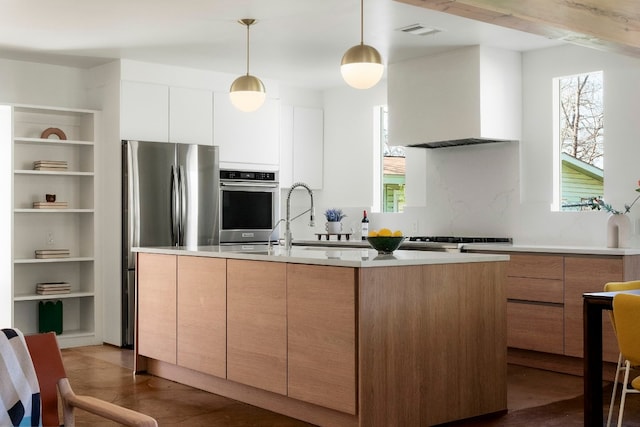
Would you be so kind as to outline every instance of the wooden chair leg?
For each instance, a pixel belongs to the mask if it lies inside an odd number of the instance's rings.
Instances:
[[[622,368],[623,358],[622,353],[619,353],[619,355],[614,381],[609,410],[606,427],[611,427],[611,423],[614,405],[616,393],[617,393],[618,381],[619,373]]]

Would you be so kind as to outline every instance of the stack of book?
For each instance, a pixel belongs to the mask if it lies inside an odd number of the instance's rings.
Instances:
[[[70,291],[70,284],[67,282],[44,282],[40,283],[37,283],[36,289],[36,293],[42,295],[56,294],[69,293]]]
[[[67,209],[68,207],[68,202],[64,201],[61,201],[57,202],[33,202],[33,208],[36,209]]]
[[[45,249],[43,250],[35,250],[35,255],[36,259],[64,258],[69,257],[71,252],[67,249]]]
[[[47,171],[62,171],[67,170],[68,165],[67,161],[45,160],[39,160],[33,162],[33,166],[34,170]]]

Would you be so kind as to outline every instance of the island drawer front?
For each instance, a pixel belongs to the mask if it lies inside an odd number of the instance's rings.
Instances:
[[[517,348],[559,354],[564,354],[564,333],[563,310],[562,306],[530,303],[507,302],[507,346]]]
[[[519,254],[511,254],[507,269],[507,276],[514,277],[524,277],[544,279],[564,280],[564,257],[560,255]]]
[[[550,279],[542,279],[522,277],[507,277],[507,298],[518,300],[543,302],[564,304],[564,283],[562,280]]]

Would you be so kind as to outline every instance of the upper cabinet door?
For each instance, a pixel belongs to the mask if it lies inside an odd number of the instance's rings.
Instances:
[[[294,182],[302,181],[314,189],[321,189],[323,185],[323,109],[311,108],[295,107],[293,114],[293,176]]]
[[[126,81],[121,81],[121,112],[120,116],[121,134],[121,139],[168,142],[169,138],[169,87],[164,85]]]
[[[169,94],[170,103],[169,106],[169,141],[174,142],[197,144],[213,145],[213,92],[208,90],[194,89],[171,87]]]
[[[313,189],[322,189],[323,183],[323,110],[319,108],[296,107],[283,105],[281,109],[281,129],[280,178],[281,187],[286,188],[297,182],[303,182],[307,184]]]
[[[279,165],[279,100],[267,99],[259,110],[249,113],[242,112],[234,108],[230,102],[228,95],[217,92],[214,96],[214,144],[220,146],[220,163],[235,163],[277,166]]]

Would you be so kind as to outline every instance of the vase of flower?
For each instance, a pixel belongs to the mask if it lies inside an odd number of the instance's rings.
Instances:
[[[342,231],[342,225],[341,220],[346,216],[341,209],[327,209],[325,212],[325,217],[327,221],[325,225],[325,229],[328,234],[340,234]]]
[[[325,230],[326,230],[328,234],[340,234],[342,231],[342,223],[340,222],[327,222],[325,225]]]
[[[628,216],[622,213],[611,213],[608,218],[607,223],[607,248],[626,248],[630,247],[631,222]]]
[[[605,210],[610,214],[607,221],[607,248],[629,248],[631,237],[631,219],[626,215],[640,198],[639,194],[631,204],[624,204],[624,210],[616,210],[611,204],[607,203],[600,197],[593,197],[587,202],[587,206],[591,206],[592,209]],[[640,188],[636,188],[636,192],[640,193]],[[640,187],[640,180],[637,185]]]

